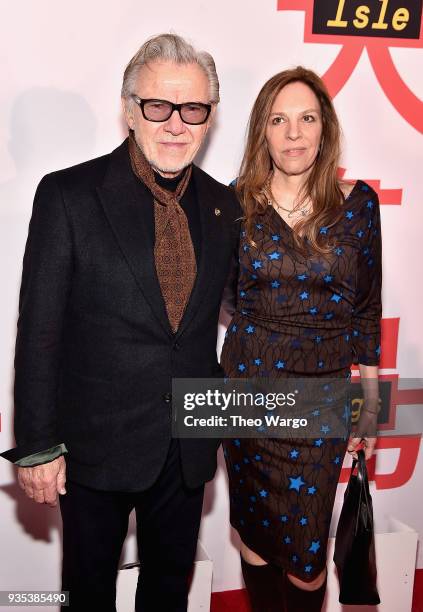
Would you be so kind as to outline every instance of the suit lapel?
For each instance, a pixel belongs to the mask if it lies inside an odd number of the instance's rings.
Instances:
[[[193,178],[195,183],[196,195],[200,213],[201,231],[201,257],[194,286],[176,335],[178,337],[184,332],[197,312],[209,289],[213,279],[215,271],[215,267],[213,264],[213,255],[216,244],[214,236],[222,237],[223,227],[223,223],[228,221],[223,218],[223,212],[218,208],[219,204],[217,198],[213,194],[213,182],[207,174],[197,167],[193,165]]]
[[[169,336],[173,335],[168,319],[165,305],[156,273],[153,249],[153,238],[154,234],[148,224],[148,211],[144,210],[142,204],[143,188],[148,198],[147,190],[134,175],[130,165],[126,140],[119,148],[112,152],[109,167],[103,183],[97,190],[107,218],[122,252],[140,289],[161,326]]]

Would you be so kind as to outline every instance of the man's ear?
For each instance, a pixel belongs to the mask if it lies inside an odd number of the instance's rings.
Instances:
[[[126,122],[128,126],[131,130],[134,130],[135,122],[133,112],[134,108],[132,101],[127,98],[121,96],[121,100],[122,108],[125,118]]]
[[[207,123],[207,125],[206,134],[210,128],[213,124],[214,122],[215,116],[217,109],[217,104],[212,104],[212,106],[210,114]]]

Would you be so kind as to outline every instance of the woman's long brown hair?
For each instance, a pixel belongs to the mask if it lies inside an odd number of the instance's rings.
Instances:
[[[266,129],[273,104],[278,94],[287,84],[299,81],[309,86],[316,96],[320,104],[322,121],[322,134],[319,152],[299,197],[298,206],[308,200],[312,201],[312,212],[304,219],[299,220],[295,225],[294,235],[299,246],[304,246],[305,237],[313,250],[322,254],[330,252],[333,246],[328,244],[327,237],[320,232],[321,227],[330,228],[338,219],[340,212],[340,205],[344,199],[337,175],[340,152],[340,126],[329,94],[321,78],[312,71],[300,66],[299,67],[281,72],[269,79],[262,88],[254,104],[249,121],[247,142],[236,186],[236,190],[244,211],[247,238],[252,241],[253,227],[258,215],[263,214],[268,206],[269,194],[266,187],[272,167],[272,163],[266,141]]]

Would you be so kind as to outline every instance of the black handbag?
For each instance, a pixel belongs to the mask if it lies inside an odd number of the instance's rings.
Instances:
[[[344,496],[344,501],[337,528],[335,541],[334,560],[337,569],[340,586],[339,602],[343,604],[358,605],[379,605],[380,600],[376,585],[377,575],[375,553],[372,500],[370,494],[364,450],[358,450],[358,459],[354,459],[349,480]],[[353,473],[357,466],[357,476]]]

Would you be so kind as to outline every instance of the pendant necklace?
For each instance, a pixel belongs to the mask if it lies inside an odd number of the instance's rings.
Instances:
[[[306,203],[299,207],[295,207],[291,209],[289,209],[281,205],[275,198],[271,190],[270,184],[271,180],[271,176],[269,176],[266,187],[267,194],[270,195],[270,199],[268,196],[268,205],[271,206],[275,205],[278,210],[282,210],[288,213],[288,219],[296,215],[300,215],[304,217],[309,213],[311,208],[310,203]]]
[[[288,209],[284,207],[276,201],[274,197],[273,196],[273,200],[271,199],[268,200],[268,205],[271,206],[276,205],[277,209],[282,210],[288,213],[288,218],[290,218],[295,215],[302,215],[303,217],[307,215],[310,211],[310,205],[306,204],[300,207],[291,209]]]

